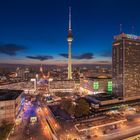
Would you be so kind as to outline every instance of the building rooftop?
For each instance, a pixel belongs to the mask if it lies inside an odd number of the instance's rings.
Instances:
[[[108,93],[99,93],[101,94],[91,95],[87,95],[86,98],[89,102],[95,103],[99,103],[101,101],[106,101],[115,99],[118,98],[113,95]]]
[[[99,80],[106,79],[111,80],[112,78],[113,77],[103,76],[100,76],[96,77],[87,77],[87,79],[92,80]]]
[[[21,92],[22,94],[23,90],[12,90],[4,89],[0,89],[0,101],[13,100],[15,100],[20,94],[21,96]]]
[[[129,34],[121,33],[120,35],[114,36],[114,39],[117,40],[121,40],[123,38],[134,40],[140,40],[140,36],[137,36],[133,34]]]
[[[108,93],[101,93],[99,94],[94,95],[95,98],[100,101],[112,100],[118,97],[114,97],[116,96]]]

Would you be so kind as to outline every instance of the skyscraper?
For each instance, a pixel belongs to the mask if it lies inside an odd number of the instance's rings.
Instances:
[[[140,36],[139,36],[128,34],[123,33],[119,35],[114,37],[112,56],[112,62],[113,68],[112,66],[113,86],[113,91],[120,99],[127,100],[132,100],[140,98]]]
[[[72,60],[71,55],[71,47],[73,39],[72,33],[71,22],[71,7],[69,7],[69,26],[67,39],[68,43],[68,80],[71,80],[72,78],[72,61],[71,58]]]

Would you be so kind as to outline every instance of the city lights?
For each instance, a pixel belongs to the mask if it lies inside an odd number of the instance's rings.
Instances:
[[[62,0],[27,0],[1,1],[0,2],[0,70],[0,140],[136,140],[140,139],[140,47],[140,36],[136,33],[140,33],[139,0],[115,0],[111,1],[95,0],[86,1],[82,0],[74,0],[70,1]]]

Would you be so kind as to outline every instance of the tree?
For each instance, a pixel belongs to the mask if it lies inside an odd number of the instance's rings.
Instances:
[[[70,108],[68,109],[68,113],[72,116],[74,116],[75,112],[75,105],[71,104]]]
[[[72,101],[71,99],[66,99],[64,98],[61,102],[61,106],[66,112],[72,116],[75,114],[75,106]]]
[[[69,114],[72,116],[79,117],[85,116],[89,114],[90,108],[89,104],[86,100],[82,98],[77,101],[76,104],[76,106],[71,99],[66,99],[64,98],[61,102],[61,104],[60,104],[63,109]]]
[[[71,106],[72,105],[72,101],[69,99],[64,98],[63,100],[62,98],[61,104],[60,104],[63,109],[67,111]]]
[[[76,117],[80,117],[85,116],[89,114],[90,108],[89,103],[84,99],[82,98],[78,100],[77,103],[75,110],[75,115]]]

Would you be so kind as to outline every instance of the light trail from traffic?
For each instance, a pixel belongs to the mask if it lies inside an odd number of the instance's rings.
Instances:
[[[52,133],[50,127],[47,122],[46,119],[46,118],[41,108],[38,108],[37,113],[37,115],[40,121],[43,132],[47,139],[52,140]]]
[[[48,107],[43,108],[44,111],[46,116],[47,116],[47,118],[49,122],[53,128],[56,132],[60,130],[61,128],[59,124],[55,118],[53,116],[51,112],[50,112]]]

